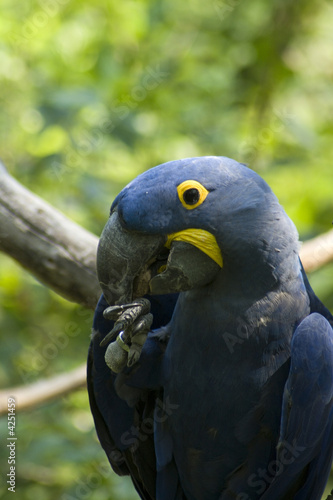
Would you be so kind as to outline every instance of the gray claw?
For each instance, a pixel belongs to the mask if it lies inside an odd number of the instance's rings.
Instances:
[[[132,334],[132,328],[137,319],[141,316],[149,314],[150,308],[150,303],[148,299],[141,298],[130,304],[111,306],[106,309],[103,314],[105,318],[115,320],[114,328],[104,337],[99,346],[104,346],[115,339],[120,332],[124,332],[124,338],[125,342],[129,341]]]
[[[104,311],[103,314],[104,317],[109,320],[114,320],[114,321],[118,320],[119,316],[126,311],[136,306],[141,306],[145,304],[147,300],[148,299],[138,299],[132,303],[121,305],[116,305],[107,307]],[[149,308],[150,310],[150,305]]]
[[[125,343],[123,336],[123,332],[119,333],[115,341],[108,345],[105,355],[105,359],[106,363],[113,372],[120,373],[125,366],[131,367],[139,360],[143,346],[145,342],[153,320],[153,315],[149,313],[137,320],[133,327],[131,337],[129,341]]]
[[[127,366],[130,367],[136,363],[139,360],[143,346],[145,342],[153,321],[153,315],[149,313],[136,320],[137,321],[133,326],[131,337],[131,342],[129,350],[128,357]]]
[[[147,335],[150,330],[153,320],[153,316],[151,313],[147,313],[149,314],[146,314],[140,318],[134,323],[132,333],[132,337],[133,341],[137,334],[146,333]]]

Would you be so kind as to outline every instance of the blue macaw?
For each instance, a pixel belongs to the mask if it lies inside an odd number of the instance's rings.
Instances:
[[[168,162],[144,172],[123,189],[113,202],[110,217],[99,240],[97,271],[103,294],[96,309],[88,361],[88,384],[90,403],[99,439],[115,472],[121,475],[130,475],[142,500],[321,500],[331,467],[333,447],[333,317],[312,291],[300,261],[298,235],[295,227],[264,180],[244,165],[224,157],[201,157]]]

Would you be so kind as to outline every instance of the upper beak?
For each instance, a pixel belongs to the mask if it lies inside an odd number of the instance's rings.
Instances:
[[[113,211],[101,235],[97,253],[97,271],[99,282],[105,297],[110,305],[128,303],[148,293],[155,294],[162,294],[179,292],[205,285],[212,281],[220,267],[217,263],[206,254],[193,245],[182,241],[173,241],[169,252],[165,246],[167,239],[167,235],[154,235],[128,231],[121,225],[117,211]]]
[[[106,299],[110,305],[130,303],[133,299],[133,294],[134,280],[143,270],[148,262],[153,259],[163,247],[167,238],[158,236],[130,232],[126,230],[121,226],[117,211],[113,211],[103,230],[99,243],[97,253],[97,273],[101,288]]]

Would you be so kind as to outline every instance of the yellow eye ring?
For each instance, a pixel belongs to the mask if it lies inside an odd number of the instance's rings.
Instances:
[[[191,210],[202,204],[206,198],[209,192],[204,186],[197,181],[193,180],[188,180],[181,183],[177,188],[178,196],[182,204],[186,209]]]

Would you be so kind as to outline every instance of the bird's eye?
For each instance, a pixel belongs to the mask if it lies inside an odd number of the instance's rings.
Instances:
[[[201,184],[197,181],[193,180],[187,180],[180,184],[177,188],[178,195],[181,202],[184,207],[190,210],[195,208],[203,203],[209,193],[207,189]]]
[[[191,189],[187,189],[183,194],[183,196],[184,202],[188,205],[194,205],[199,201],[200,197],[200,192],[195,188],[189,188]]]

